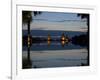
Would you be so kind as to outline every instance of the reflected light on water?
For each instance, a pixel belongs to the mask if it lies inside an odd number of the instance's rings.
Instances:
[[[51,41],[48,40],[47,42],[49,47],[51,43]]]
[[[65,44],[69,44],[68,43],[67,41],[61,41],[61,44],[63,48]],[[47,42],[48,46],[51,46],[49,45],[53,42],[49,40]],[[56,45],[58,44],[57,42]]]
[[[64,46],[66,42],[65,41],[61,41],[61,44],[64,48]]]

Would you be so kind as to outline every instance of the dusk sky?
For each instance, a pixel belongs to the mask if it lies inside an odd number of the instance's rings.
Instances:
[[[81,19],[79,16],[78,18],[76,13],[68,13],[54,12],[42,12],[42,14],[38,15],[35,17],[33,15],[33,21],[31,23],[31,29],[36,30],[59,30],[74,31],[79,31],[86,32],[87,30],[87,24],[86,26],[87,20],[85,19]],[[23,29],[27,29],[27,26],[23,26]]]

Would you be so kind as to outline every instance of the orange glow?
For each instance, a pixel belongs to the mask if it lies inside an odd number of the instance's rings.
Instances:
[[[30,37],[28,35],[28,47],[30,47]]]
[[[50,39],[52,38],[48,37],[48,41],[52,40]]]
[[[48,45],[52,44],[51,43],[51,41],[47,41]]]
[[[65,39],[65,37],[62,37],[63,42]]]
[[[48,37],[47,40],[50,41],[51,39],[50,35],[48,33]]]
[[[65,41],[61,41],[61,44],[64,45],[65,45]]]

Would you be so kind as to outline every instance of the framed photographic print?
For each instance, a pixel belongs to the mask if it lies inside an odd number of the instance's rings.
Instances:
[[[94,55],[95,51],[95,10],[93,7],[87,6],[81,6],[61,4],[55,4],[57,5],[51,4],[34,4],[36,3],[28,4],[23,4],[18,3],[16,4],[12,4],[13,7],[12,12],[12,79],[23,80],[35,79],[35,80],[43,78],[49,78],[61,76],[65,76],[67,75],[72,76],[92,74],[96,72],[96,55]]]

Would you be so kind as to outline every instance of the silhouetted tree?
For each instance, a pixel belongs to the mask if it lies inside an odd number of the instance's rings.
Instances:
[[[28,59],[30,62],[30,48],[31,42],[32,38],[31,40],[30,29],[30,24],[32,21],[32,19],[33,17],[38,15],[42,13],[38,11],[32,11],[34,12],[30,11],[22,11],[22,21],[24,26],[26,24],[28,28],[28,33],[27,38],[26,42],[27,40],[27,45],[28,49],[27,47],[28,55]],[[24,41],[24,40],[23,39],[23,41]]]
[[[38,11],[32,11],[34,12],[30,11],[22,11],[22,20],[23,24],[26,24],[28,28],[28,36],[30,36],[30,23],[32,22],[32,18],[42,13]]]
[[[72,43],[76,45],[84,46],[88,48],[89,44],[87,43],[89,43],[88,36],[87,34],[82,34],[84,35],[76,36],[72,37]]]
[[[86,18],[87,20],[87,25],[89,28],[89,14],[85,14],[79,13],[76,15],[81,17],[81,19],[82,19]]]

